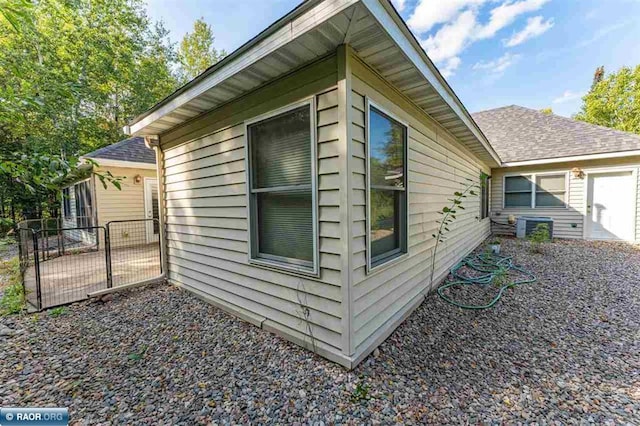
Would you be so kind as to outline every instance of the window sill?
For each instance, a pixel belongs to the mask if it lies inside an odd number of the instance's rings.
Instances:
[[[374,275],[400,263],[408,258],[409,254],[408,252],[404,253],[401,252],[393,256],[390,256],[385,262],[374,265],[376,266],[368,265],[367,270],[367,276]]]
[[[274,271],[296,276],[301,276],[307,278],[320,278],[320,273],[319,269],[312,269],[276,261],[257,258],[250,258],[249,263],[250,265]]]

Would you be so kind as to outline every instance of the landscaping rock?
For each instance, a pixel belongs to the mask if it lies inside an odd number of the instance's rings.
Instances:
[[[0,406],[69,406],[71,424],[246,424],[250,423],[325,424],[640,424],[640,249],[626,244],[558,241],[543,248],[543,254],[531,254],[526,242],[505,238],[501,253],[514,256],[515,262],[536,274],[539,281],[508,290],[493,310],[469,311],[453,307],[433,293],[375,352],[351,372],[267,332],[228,315],[184,291],[168,286],[141,288],[120,294],[108,304],[82,303],[69,307],[66,314],[0,318],[0,326],[24,332],[4,341],[0,356]]]

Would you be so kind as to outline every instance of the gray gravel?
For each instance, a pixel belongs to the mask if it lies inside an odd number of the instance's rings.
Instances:
[[[502,249],[539,276],[540,282],[508,291],[495,308],[485,311],[461,311],[433,295],[372,355],[351,373],[275,336],[233,318],[178,289],[163,285],[127,292],[106,303],[79,303],[58,317],[43,312],[37,316],[2,318],[0,324],[23,333],[0,339],[0,405],[48,405],[69,406],[72,420],[79,423],[182,424],[207,423],[440,423],[639,424],[640,417],[640,250],[629,245],[579,242],[557,242],[546,247],[544,254],[530,254],[525,243],[506,239]]]

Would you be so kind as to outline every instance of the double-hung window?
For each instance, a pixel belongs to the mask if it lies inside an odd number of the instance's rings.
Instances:
[[[523,176],[506,176],[504,182],[505,187],[504,194],[504,207],[507,208],[521,207],[526,208],[562,208],[566,207],[566,196],[567,192],[566,185],[567,173],[545,173],[543,174],[535,174]]]
[[[368,259],[370,268],[374,268],[402,254],[407,253],[407,127],[385,113],[369,104],[368,123],[368,179],[369,201],[368,220]]]
[[[247,124],[247,132],[249,153],[249,187],[251,247],[251,260],[305,273],[317,274],[316,211],[315,183],[314,114],[311,102],[306,102],[301,105],[277,114]]]

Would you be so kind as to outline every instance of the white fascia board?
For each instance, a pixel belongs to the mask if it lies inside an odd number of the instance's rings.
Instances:
[[[123,131],[130,135],[135,135],[141,132],[144,128],[214,87],[290,42],[320,25],[360,0],[328,0],[317,2],[315,6],[298,16],[283,23],[281,27],[254,41],[252,46],[232,59],[217,70],[192,87],[186,90],[137,122],[124,126]]]
[[[576,161],[582,161],[604,159],[627,157],[640,156],[640,150],[634,150],[630,151],[621,151],[609,153],[593,154],[552,158],[522,161],[502,163],[501,167],[512,167],[558,163]]]
[[[381,26],[407,56],[425,78],[480,142],[497,164],[501,165],[501,160],[486,138],[477,126],[466,109],[437,70],[422,48],[417,42],[406,25],[393,9],[387,0],[361,0],[372,15],[377,19]]]
[[[98,165],[98,167],[114,167],[129,168],[148,169],[155,170],[157,165],[153,164],[140,162],[135,162],[109,159],[88,157],[80,157],[81,160],[88,160],[95,161]]]

